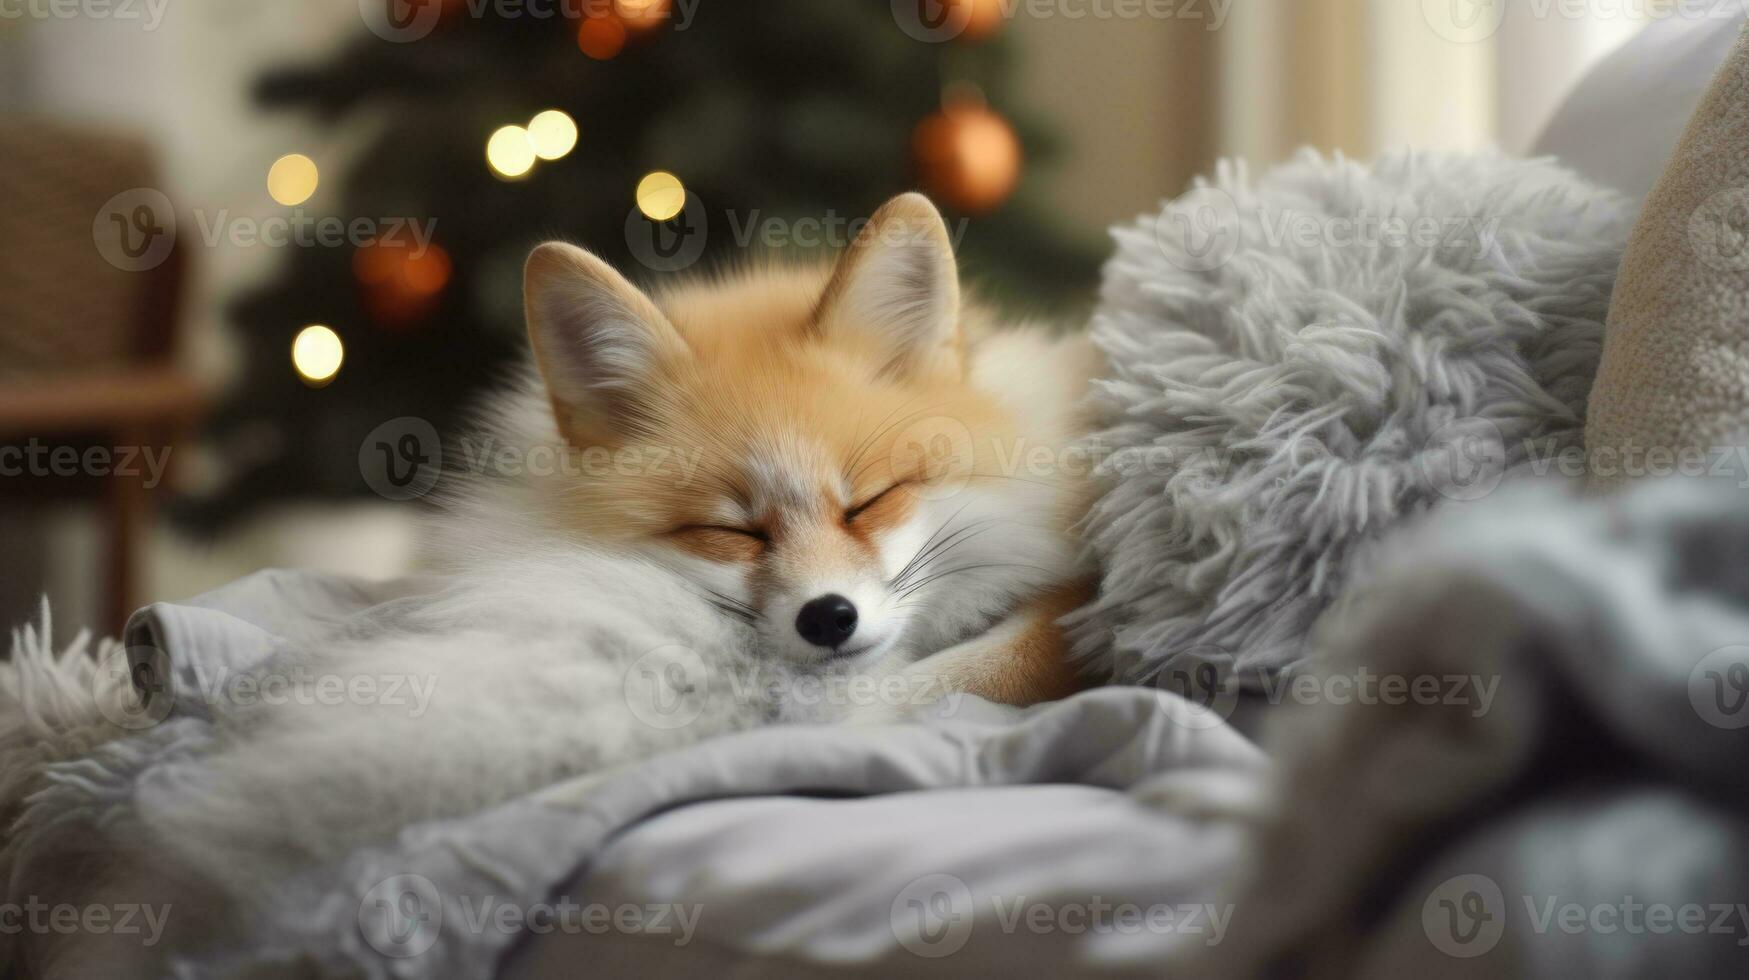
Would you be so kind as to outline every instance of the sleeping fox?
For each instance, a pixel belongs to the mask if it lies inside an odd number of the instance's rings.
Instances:
[[[593,254],[561,242],[538,246],[525,265],[525,301],[529,336],[558,432],[573,450],[622,461],[539,495],[549,523],[593,547],[641,555],[699,586],[725,615],[752,626],[760,655],[871,672],[900,671],[937,689],[1020,705],[1067,696],[1082,685],[1056,620],[1088,599],[1091,577],[1071,531],[1086,505],[1088,473],[1069,448],[1087,427],[1081,402],[1101,363],[1085,335],[1058,338],[1040,327],[997,329],[988,312],[963,301],[951,240],[940,215],[924,196],[907,193],[881,207],[835,264],[768,267],[643,293]]]

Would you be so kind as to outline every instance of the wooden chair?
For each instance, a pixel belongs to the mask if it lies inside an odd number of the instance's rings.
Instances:
[[[135,207],[126,192],[159,186],[145,144],[130,138],[37,120],[13,118],[0,123],[0,283],[0,447],[72,447],[82,454],[90,447],[154,447],[175,461],[175,445],[195,420],[203,402],[201,387],[174,363],[178,308],[185,275],[188,236],[144,268],[118,268],[112,242],[103,240],[108,210]],[[103,626],[117,635],[135,606],[138,548],[156,500],[168,491],[167,481],[148,489],[146,475],[87,472],[69,477],[37,472],[16,455],[0,475],[0,501],[6,506],[35,507],[76,497],[96,502],[105,517]]]

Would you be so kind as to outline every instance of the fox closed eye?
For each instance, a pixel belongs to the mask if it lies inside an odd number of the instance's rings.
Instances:
[[[714,525],[686,525],[669,532],[665,537],[678,546],[707,559],[722,562],[749,562],[759,559],[770,545],[770,536],[763,529]]]
[[[896,491],[908,485],[912,481],[903,481],[890,486],[861,503],[847,508],[844,513],[844,520],[846,524],[854,522],[857,518]]]
[[[692,534],[724,534],[744,537],[762,543],[769,543],[770,539],[768,533],[761,529],[726,526],[722,525],[685,525],[669,533],[673,536]]]

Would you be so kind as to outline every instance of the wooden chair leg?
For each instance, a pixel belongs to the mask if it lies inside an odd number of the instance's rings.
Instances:
[[[127,620],[137,606],[137,568],[141,536],[149,526],[150,503],[142,476],[111,474],[108,478],[107,501],[107,559],[104,607],[105,628],[111,636],[120,638]]]

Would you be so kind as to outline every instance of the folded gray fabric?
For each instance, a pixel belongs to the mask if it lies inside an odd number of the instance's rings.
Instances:
[[[1293,707],[1278,714],[1264,737],[1282,765],[1283,793],[1232,897],[1237,911],[1228,940],[1192,968],[1219,976],[1401,977],[1739,977],[1749,954],[1749,638],[1749,496],[1736,475],[1651,483],[1620,499],[1579,503],[1567,487],[1525,486],[1500,493],[1397,537],[1375,561],[1362,588],[1319,638],[1320,662]],[[1331,697],[1363,672],[1373,676],[1373,698]],[[1379,696],[1389,678],[1399,681],[1396,698]],[[1445,681],[1460,676],[1482,679],[1459,688]]]
[[[1089,825],[1109,820],[1120,804],[1136,843],[1194,838],[1202,842],[1193,861],[1166,854],[1159,867],[1182,874],[1133,879],[1129,890],[1094,890],[1085,904],[1128,898],[1141,906],[1202,909],[1236,850],[1237,826],[1211,836],[1195,827],[1257,798],[1267,766],[1256,747],[1206,710],[1161,691],[1112,688],[1027,712],[968,699],[951,717],[918,725],[870,727],[785,725],[744,732],[620,768],[558,783],[533,794],[456,818],[415,822],[389,841],[249,884],[223,881],[216,896],[148,880],[131,898],[177,902],[162,946],[137,950],[141,976],[491,977],[522,937],[555,934],[606,943],[626,937],[626,929],[568,931],[563,897],[592,908],[595,888],[566,889],[607,843],[648,818],[700,800],[790,794],[849,797],[932,789],[1068,783],[1084,788],[1067,806],[1084,808]],[[213,692],[235,690],[234,677],[272,662],[279,669],[336,634],[369,632],[361,625],[396,615],[397,607],[430,601],[431,582],[367,584],[315,574],[271,571],[184,604],[157,604],[136,615],[127,634],[137,672],[175,712],[152,723],[72,763],[49,767],[47,797],[35,800],[20,842],[57,842],[70,832],[84,835],[99,855],[101,834],[129,836],[156,811],[138,806],[142,786],[155,797],[206,791],[203,766],[221,735],[235,741],[238,721]],[[1203,913],[1199,929],[1133,934],[1122,949],[1089,950],[1045,936],[1034,941],[1057,950],[1058,963],[1133,972],[1155,962],[1164,943],[1206,940],[1215,924]],[[915,957],[892,910],[893,894],[875,919],[860,918],[864,945],[827,944],[840,967]],[[991,914],[987,899],[1064,896],[1063,867],[1043,863],[1006,881],[1000,897],[980,889],[977,912]],[[1036,844],[1037,822],[981,828],[983,846]],[[11,887],[43,884],[25,845]],[[733,916],[726,898],[702,910],[713,922]],[[249,840],[251,827],[225,828],[229,849]],[[351,801],[361,814],[390,803],[364,795]],[[917,819],[927,824],[931,795],[917,795]],[[920,879],[940,867],[917,852]],[[273,827],[261,827],[262,848],[282,837]],[[979,935],[985,944],[1005,933],[987,925]]]

